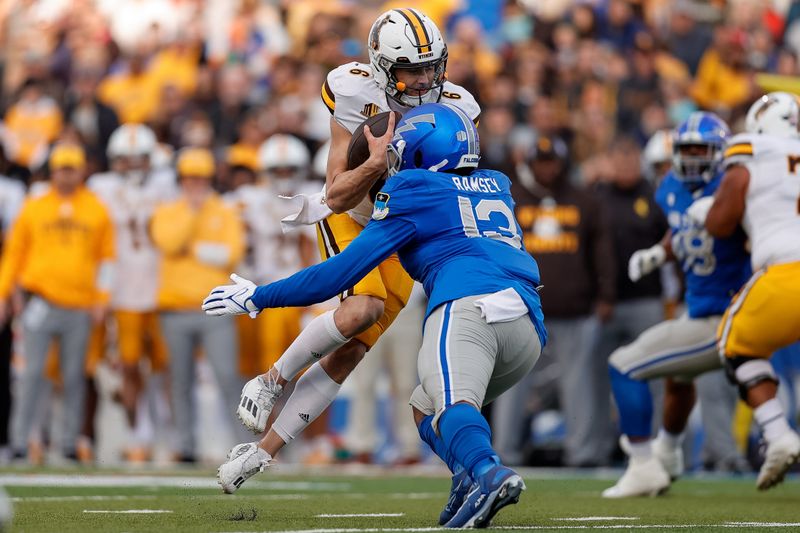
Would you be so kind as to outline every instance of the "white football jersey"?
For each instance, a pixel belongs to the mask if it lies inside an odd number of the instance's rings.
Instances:
[[[408,108],[389,98],[385,91],[380,88],[373,77],[371,65],[357,62],[351,62],[330,71],[322,88],[322,99],[337,122],[352,133],[368,118],[377,114],[392,110],[404,113]],[[448,103],[459,107],[474,121],[479,120],[480,108],[474,97],[465,88],[446,81],[441,89],[441,103]],[[366,196],[358,205],[347,213],[361,225],[365,226],[371,217],[373,208],[371,200]]]
[[[730,139],[725,150],[725,166],[736,164],[744,165],[750,173],[743,224],[750,238],[752,264],[754,270],[777,264],[800,261],[800,181],[800,139],[795,139],[758,134],[739,134]]]
[[[238,273],[260,285],[284,278],[303,268],[299,251],[299,243],[300,235],[305,235],[315,243],[316,239],[315,226],[305,226],[297,231],[283,234],[280,223],[281,219],[291,213],[291,204],[280,199],[276,191],[266,185],[252,185],[248,184],[224,194],[225,201],[237,210],[245,224],[247,236],[247,252],[241,264],[236,267]],[[304,184],[297,193],[308,194],[317,190],[316,186]]]
[[[142,312],[155,311],[158,286],[160,255],[150,239],[149,231],[150,219],[157,204],[177,198],[178,189],[175,176],[170,169],[152,171],[142,184],[136,184],[115,172],[106,172],[93,175],[87,180],[87,186],[98,196],[108,209],[115,226],[116,255],[113,287],[111,297],[112,309]]]

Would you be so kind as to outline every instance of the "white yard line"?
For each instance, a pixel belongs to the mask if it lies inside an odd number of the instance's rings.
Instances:
[[[639,520],[639,517],[630,517],[608,516],[591,516],[587,517],[575,517],[553,518],[550,520],[559,521],[571,521],[580,522],[587,521],[585,522],[596,521],[604,521],[627,520]]]
[[[726,522],[723,527],[800,527],[800,522],[787,523],[767,522]]]
[[[51,502],[87,501],[113,501],[142,500],[154,500],[159,497],[152,495],[137,495],[123,496],[119,495],[115,496],[107,495],[87,495],[85,496],[54,496],[32,497],[12,497],[11,501],[15,503],[28,503]]]
[[[131,509],[129,510],[83,510],[83,513],[100,514],[157,514],[171,513],[175,512],[171,510],[157,509]]]
[[[414,500],[419,499],[425,499],[438,498],[446,496],[445,490],[440,492],[422,492],[414,493],[416,492],[408,493],[391,493],[386,496],[392,499],[410,499]]]
[[[65,502],[94,501],[117,501],[140,500],[152,500],[164,498],[163,496],[147,495],[84,495],[80,496],[54,496],[14,497],[10,498],[12,502],[17,503]],[[272,501],[305,500],[311,497],[307,494],[258,494],[254,495],[247,495],[247,499],[252,499]],[[190,499],[212,499],[231,500],[231,495],[221,494],[192,495]]]
[[[645,529],[661,529],[665,530],[701,528],[715,528],[726,529],[747,527],[752,528],[795,528],[800,527],[800,523],[744,522],[728,522],[720,524],[636,524],[572,525],[547,526],[543,525],[517,526],[493,526],[492,529],[509,530],[593,530],[597,529],[612,530]],[[274,531],[262,533],[421,533],[437,531],[451,531],[445,528],[437,527],[429,527],[427,528],[328,528]],[[225,532],[229,533],[254,533],[252,532]]]
[[[204,488],[220,488],[215,477],[183,476],[121,475],[122,474],[96,475],[11,474],[0,475],[0,486],[51,487],[76,486],[87,487],[155,487]],[[266,481],[252,480],[248,482],[248,487],[260,488],[271,490],[285,490],[317,492],[334,492],[350,490],[352,484],[347,482],[274,481]]]
[[[317,518],[344,518],[367,517],[399,517],[404,516],[404,513],[352,513],[350,514],[319,514],[314,516]]]

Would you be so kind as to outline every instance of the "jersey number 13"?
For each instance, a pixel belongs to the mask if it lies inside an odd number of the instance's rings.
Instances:
[[[474,207],[469,197],[458,196],[458,200],[461,220],[465,235],[470,238],[483,237],[501,241],[518,249],[522,247],[521,238],[517,230],[517,225],[511,208],[501,200],[495,199],[482,199]],[[494,213],[498,213],[505,219],[498,222],[493,222],[490,216]]]

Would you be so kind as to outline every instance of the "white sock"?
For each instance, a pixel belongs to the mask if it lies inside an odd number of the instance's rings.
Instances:
[[[281,376],[288,381],[292,381],[298,373],[314,362],[344,345],[349,340],[341,334],[335,324],[334,317],[334,309],[314,318],[301,332],[275,364]]]
[[[777,398],[773,398],[757,407],[754,411],[754,415],[764,437],[768,443],[774,442],[784,434],[791,431],[787,421],[781,404]]]
[[[670,447],[674,449],[681,447],[684,439],[683,433],[678,434],[674,434],[666,430],[662,426],[659,430],[657,439],[659,439]]]
[[[629,447],[630,457],[638,460],[646,460],[652,457],[652,452],[651,441],[649,438],[648,440],[635,442],[633,441],[629,441],[630,449]]]
[[[328,407],[335,398],[341,386],[329,377],[318,361],[297,381],[295,388],[271,428],[287,443],[296,437]]]

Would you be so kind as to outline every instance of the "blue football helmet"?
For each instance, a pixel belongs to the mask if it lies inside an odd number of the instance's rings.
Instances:
[[[476,168],[480,157],[478,132],[472,120],[461,109],[447,104],[430,103],[418,106],[405,113],[395,128],[393,139],[387,147],[387,160],[389,177],[405,169],[424,169],[437,172],[467,173]]]
[[[673,166],[677,177],[688,183],[699,184],[709,182],[714,176],[722,160],[725,142],[730,135],[730,130],[727,124],[714,113],[698,111],[693,113],[675,130],[673,140]],[[706,149],[701,152],[700,148]]]

